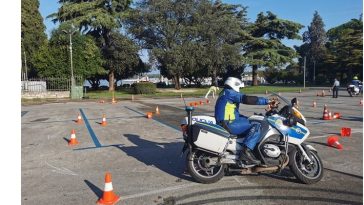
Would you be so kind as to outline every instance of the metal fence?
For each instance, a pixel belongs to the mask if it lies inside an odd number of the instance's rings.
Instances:
[[[71,79],[69,78],[32,78],[28,79],[24,76],[22,74],[21,87],[22,92],[38,92],[59,91],[70,91],[71,89]],[[81,86],[83,85],[83,78],[78,76],[75,79],[76,85]]]

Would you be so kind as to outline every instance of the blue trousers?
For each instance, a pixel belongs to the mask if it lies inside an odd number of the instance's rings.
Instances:
[[[232,122],[227,124],[231,132],[231,134],[237,135],[246,134],[243,144],[249,148],[251,150],[253,150],[258,142],[260,141],[260,137],[261,139],[259,128],[258,130],[256,126],[255,129],[250,129],[253,127],[252,126],[249,121],[246,117],[241,115],[240,117],[236,119]],[[248,132],[249,129],[249,134]]]

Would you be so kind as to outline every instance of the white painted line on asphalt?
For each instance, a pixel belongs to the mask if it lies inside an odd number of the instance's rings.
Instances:
[[[307,138],[310,139],[324,138],[329,136],[329,134],[325,135],[323,135],[311,137]],[[351,134],[358,133],[363,133],[363,130],[361,129],[352,129],[351,132]]]
[[[162,189],[146,192],[137,194],[129,195],[128,195],[121,197],[122,200],[129,199],[131,199],[145,196],[150,195],[166,192],[166,191],[170,191],[182,189],[187,188],[198,185],[197,183],[187,183],[189,184],[185,184],[176,186],[169,187]]]
[[[54,172],[66,175],[79,175],[77,174],[72,171],[68,169],[63,167],[59,168],[54,166],[50,164],[46,161],[45,160],[45,164],[50,167],[55,169],[51,171],[53,171]]]
[[[243,182],[242,184],[238,178],[234,176],[233,179],[234,177],[235,181],[236,181],[241,185],[239,186],[243,186]]]

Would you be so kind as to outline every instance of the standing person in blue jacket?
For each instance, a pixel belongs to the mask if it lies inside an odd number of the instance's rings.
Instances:
[[[228,77],[224,84],[224,90],[221,91],[216,103],[215,108],[215,116],[217,124],[221,125],[228,128],[231,134],[240,135],[247,132],[252,127],[247,117],[239,114],[239,104],[262,105],[266,105],[270,102],[267,98],[261,97],[252,96],[248,96],[243,93],[240,93],[240,88],[244,87],[244,83],[240,79],[233,77]],[[242,152],[240,156],[240,160],[244,160],[251,164],[259,164],[260,161],[255,158],[252,151],[260,139],[260,135],[249,135],[244,139]]]

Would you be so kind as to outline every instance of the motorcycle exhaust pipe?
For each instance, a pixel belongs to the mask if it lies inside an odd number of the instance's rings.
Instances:
[[[268,172],[279,170],[277,169],[283,168],[287,166],[289,162],[289,158],[287,158],[285,162],[284,162],[282,167],[278,166],[268,167],[254,167],[252,168],[252,172],[265,172],[270,171]]]

